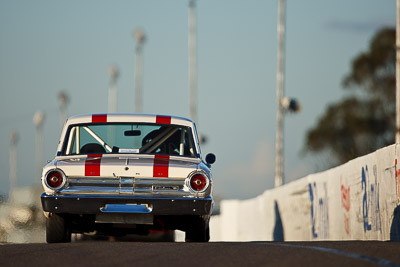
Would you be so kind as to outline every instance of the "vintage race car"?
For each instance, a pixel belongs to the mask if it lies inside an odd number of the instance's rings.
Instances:
[[[104,235],[147,234],[152,231],[165,231],[178,229],[184,231],[186,241],[209,242],[209,221],[213,207],[212,188],[213,181],[211,176],[210,167],[215,160],[215,155],[209,154],[203,162],[195,125],[190,119],[173,116],[130,114],[90,114],[74,116],[68,119],[63,129],[55,158],[43,168],[42,183],[45,192],[41,196],[42,205],[46,216],[46,239],[48,243],[70,242],[72,233],[84,233],[89,232]]]

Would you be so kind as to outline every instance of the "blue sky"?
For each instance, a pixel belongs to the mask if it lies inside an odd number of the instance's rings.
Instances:
[[[33,114],[40,109],[46,113],[44,129],[46,161],[53,158],[59,138],[58,92],[65,89],[71,99],[67,114],[106,112],[109,80],[108,67],[113,63],[119,68],[118,91],[118,112],[133,112],[134,39],[132,33],[134,29],[141,28],[147,36],[144,51],[143,112],[189,116],[188,61],[188,0],[62,1],[38,0],[14,1],[0,0],[0,124],[0,193],[8,193],[10,133],[13,128],[19,133],[18,154],[18,186],[26,186],[39,183],[39,177],[35,177],[35,132],[32,120]],[[213,152],[218,156],[213,168],[216,195],[225,198],[246,198],[253,197],[273,186],[276,118],[277,0],[197,0],[198,50],[198,130],[210,140],[202,148],[203,154]],[[342,79],[349,71],[351,59],[366,49],[374,33],[383,26],[395,26],[395,0],[337,0],[333,1],[309,0],[287,0],[285,95],[299,99],[302,105],[302,113],[285,116],[285,180],[289,182],[313,172],[321,166],[321,159],[301,155],[306,132],[323,113],[326,106],[342,98],[346,93],[341,86]]]

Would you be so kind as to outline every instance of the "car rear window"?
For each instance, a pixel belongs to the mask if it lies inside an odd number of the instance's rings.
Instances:
[[[62,154],[64,155],[97,154],[115,153],[122,154],[158,154],[194,157],[196,153],[192,132],[190,127],[173,125],[145,124],[108,124],[82,124],[70,126],[65,137]]]

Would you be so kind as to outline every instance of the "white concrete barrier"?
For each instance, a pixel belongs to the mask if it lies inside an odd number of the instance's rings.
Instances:
[[[396,236],[400,231],[400,212],[396,209],[396,217],[394,211],[399,202],[400,192],[400,173],[397,169],[397,160],[400,168],[400,145],[391,145],[368,155],[355,159],[343,165],[320,173],[312,174],[278,188],[266,191],[261,195],[255,198],[246,200],[222,200],[220,207],[221,213],[217,216],[212,216],[211,223],[211,241],[249,241],[264,240],[287,241],[314,240],[390,240],[392,231],[392,239],[400,240],[400,235]]]

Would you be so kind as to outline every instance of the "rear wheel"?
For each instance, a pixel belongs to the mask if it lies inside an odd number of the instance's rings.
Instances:
[[[197,218],[192,221],[190,225],[185,232],[186,232],[185,239],[186,242],[208,242],[210,238],[209,227],[209,221],[202,218]]]
[[[68,220],[64,218],[59,215],[52,213],[50,213],[49,216],[46,221],[46,239],[47,243],[56,243],[71,242],[71,232],[70,228],[68,224]]]

